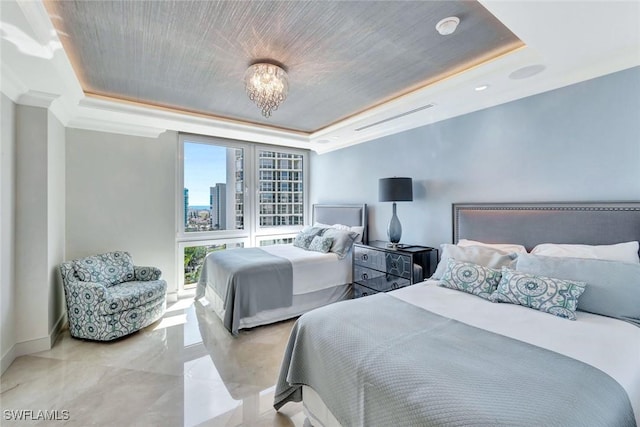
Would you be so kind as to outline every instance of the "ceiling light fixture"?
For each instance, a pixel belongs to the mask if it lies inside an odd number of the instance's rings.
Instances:
[[[273,110],[277,110],[280,104],[286,99],[288,92],[288,76],[285,70],[277,65],[269,63],[257,63],[250,66],[245,73],[245,88],[248,96],[261,110],[263,116],[267,118],[270,117]]]
[[[477,91],[483,91],[489,88],[489,85],[487,84],[482,85],[478,86],[474,89]]]
[[[460,18],[453,16],[442,19],[442,20],[437,23],[435,27],[439,34],[444,35],[449,35],[453,33],[456,29],[460,22]]]

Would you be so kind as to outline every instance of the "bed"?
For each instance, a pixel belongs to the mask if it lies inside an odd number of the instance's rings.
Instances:
[[[339,255],[333,252],[324,253],[307,250],[288,244],[267,246],[258,248],[244,248],[213,252],[206,257],[196,290],[196,298],[204,306],[214,311],[232,334],[237,335],[241,329],[250,328],[292,318],[313,309],[352,297],[350,252]],[[358,229],[358,239],[367,242],[368,238],[366,205],[314,204],[312,212],[313,224],[321,224],[326,227],[338,224]]]
[[[637,426],[640,422],[640,264],[597,259],[592,260],[525,254],[513,255],[513,267],[500,270],[502,275],[523,274],[537,262],[556,274],[582,275],[587,283],[578,303],[574,321],[521,305],[491,302],[474,294],[438,286],[451,277],[447,275],[392,292],[340,303],[304,314],[294,325],[277,383],[274,405],[277,410],[289,401],[302,401],[309,420],[317,426],[434,425],[458,426],[477,425]],[[489,204],[453,204],[453,244],[468,240],[491,243],[521,243],[528,252],[543,243],[560,244],[610,245],[640,240],[640,203]],[[601,277],[608,271],[621,276],[609,281]],[[612,304],[602,306],[604,299]]]

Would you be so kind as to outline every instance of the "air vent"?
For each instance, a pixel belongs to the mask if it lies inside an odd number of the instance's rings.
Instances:
[[[435,106],[435,104],[429,104],[422,106],[409,111],[403,113],[368,125],[355,129],[355,131],[361,131],[393,120],[424,110]]]

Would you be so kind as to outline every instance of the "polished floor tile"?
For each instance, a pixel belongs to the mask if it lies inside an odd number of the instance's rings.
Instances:
[[[99,343],[74,339],[65,330],[51,350],[17,358],[0,379],[0,408],[2,412],[2,425],[135,426],[278,426],[297,427],[307,425],[301,404],[288,404],[278,413],[272,407],[275,382],[293,320],[243,331],[235,338],[229,334],[215,315],[190,299],[182,299],[169,306],[163,319],[137,333],[115,342]],[[6,411],[32,410],[34,419],[39,411],[57,411],[58,418],[64,418],[64,411],[68,411],[68,418],[56,421],[13,421],[6,418]]]

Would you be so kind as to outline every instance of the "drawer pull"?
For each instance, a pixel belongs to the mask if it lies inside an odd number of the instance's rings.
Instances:
[[[398,265],[396,261],[392,261],[391,263],[391,267],[393,268],[397,268]]]
[[[368,254],[362,254],[361,258],[362,258],[363,261],[367,261],[368,259]]]
[[[362,273],[361,276],[362,279],[364,280],[368,279],[368,274],[366,273]]]

